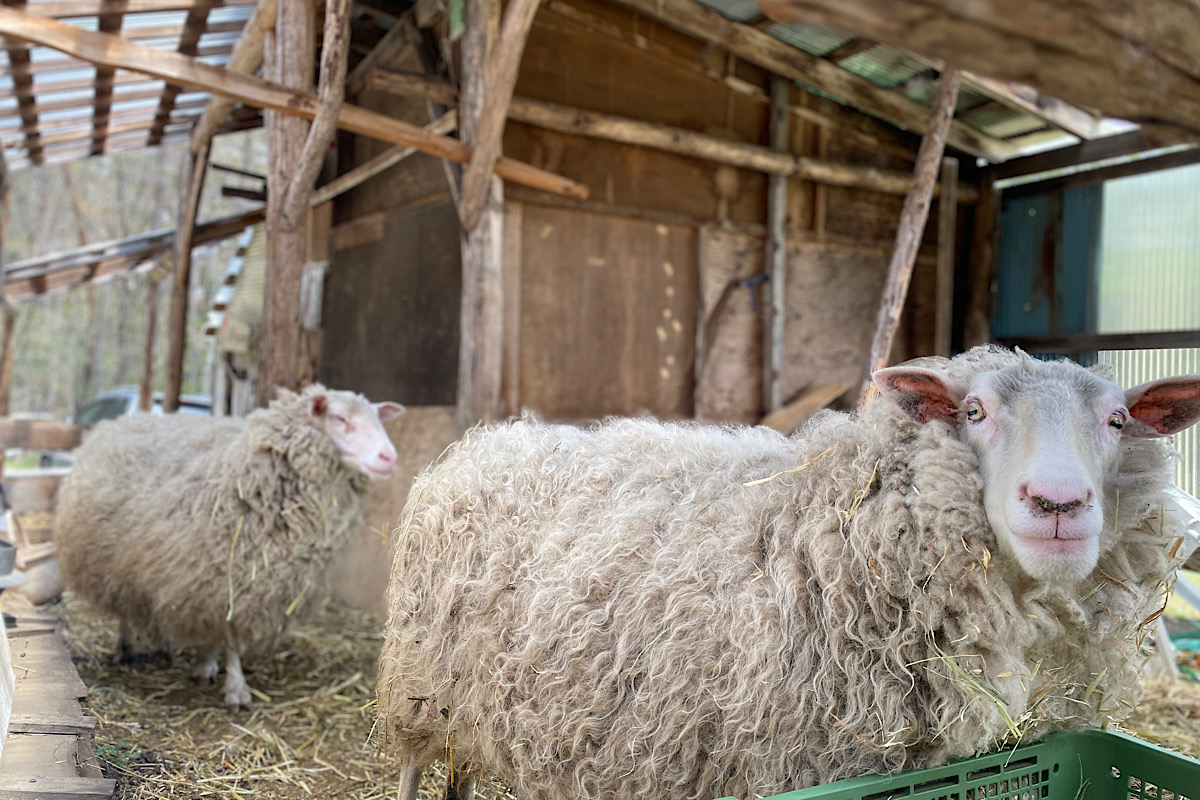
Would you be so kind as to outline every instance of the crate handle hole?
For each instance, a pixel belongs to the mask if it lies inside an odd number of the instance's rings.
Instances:
[[[1111,774],[1114,779],[1119,779],[1121,776],[1121,772],[1118,767],[1112,765],[1111,770]],[[1056,772],[1057,770],[1057,764],[1056,766]]]

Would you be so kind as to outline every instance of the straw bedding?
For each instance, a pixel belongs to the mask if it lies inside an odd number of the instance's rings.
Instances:
[[[281,641],[271,657],[257,659],[247,667],[255,688],[255,711],[231,715],[208,688],[191,679],[192,653],[178,656],[174,665],[147,662],[121,666],[112,665],[114,624],[69,594],[59,607],[68,621],[65,637],[89,693],[84,712],[99,718],[94,744],[106,775],[117,780],[116,800],[216,797],[239,798],[373,800],[394,795],[398,770],[380,756],[371,740],[375,670],[381,642],[381,617],[329,601]],[[426,800],[442,797],[445,769],[440,763],[427,774],[420,796]],[[486,783],[478,787],[484,800],[512,799],[499,784]],[[17,600],[10,592],[4,596],[5,605]]]

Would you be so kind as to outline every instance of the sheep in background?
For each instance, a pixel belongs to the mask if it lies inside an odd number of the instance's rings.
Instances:
[[[298,394],[283,390],[275,401],[244,419],[138,415],[101,423],[87,435],[60,490],[54,532],[66,585],[81,597],[122,620],[119,645],[125,653],[134,630],[168,637],[173,644],[200,647],[203,657],[196,676],[214,682],[221,648],[226,654],[224,699],[229,708],[250,707],[251,695],[241,668],[241,657],[269,648],[291,622],[303,618],[328,595],[339,550],[361,524],[364,492],[369,478],[386,478],[395,466],[396,452],[380,422],[404,411],[397,403],[372,404],[359,395],[315,385]]]
[[[412,800],[423,766],[450,749],[466,797],[476,773],[493,773],[524,800],[571,797],[702,797],[770,795],[855,775],[928,766],[1063,729],[1123,716],[1138,698],[1143,626],[1163,603],[1177,540],[1159,516],[1173,454],[1161,437],[1186,428],[1200,418],[1200,377],[1166,380],[1123,392],[1097,370],[979,347],[957,358],[882,370],[874,376],[885,397],[856,417],[824,412],[791,440],[764,428],[735,429],[624,420],[587,430],[523,421],[472,432],[417,480],[395,534],[388,621],[380,664],[378,736],[404,766],[398,800]]]

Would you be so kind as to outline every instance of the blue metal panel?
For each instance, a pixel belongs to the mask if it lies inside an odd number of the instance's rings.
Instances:
[[[1096,262],[1102,203],[1101,187],[1081,187],[1074,189],[1006,199],[1001,208],[1001,234],[997,259],[997,295],[991,334],[998,338],[1086,332],[1095,328]]]

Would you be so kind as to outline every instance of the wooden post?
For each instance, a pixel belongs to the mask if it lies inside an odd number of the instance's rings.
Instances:
[[[184,175],[174,248],[175,269],[171,297],[171,310],[166,369],[166,381],[163,402],[164,414],[177,411],[182,387],[186,340],[192,242],[193,234],[210,151],[210,140],[205,140],[198,151],[188,150],[185,160]]]
[[[297,389],[300,375],[300,331],[301,285],[308,238],[305,223],[289,228],[284,221],[284,202],[309,130],[308,121],[280,113],[269,113],[266,118],[270,159],[267,211],[267,253],[263,317],[259,345],[258,403],[265,407],[274,397],[276,388]],[[280,4],[274,36],[268,37],[264,57],[264,77],[271,82],[299,91],[307,91],[312,82],[314,63],[314,3],[310,0]]]
[[[952,337],[954,298],[954,277],[956,262],[957,196],[958,161],[954,157],[942,158],[940,183],[941,187],[939,202],[935,328],[935,354],[947,357],[952,356]]]
[[[463,275],[457,403],[457,414],[460,430],[465,431],[477,423],[494,421],[500,415],[500,391],[502,382],[503,310],[502,254],[503,246],[503,184],[497,176],[490,180],[489,199],[477,225],[471,229],[463,229],[462,256]],[[488,83],[489,54],[498,28],[500,6],[498,0],[466,0],[466,30],[462,42],[462,91],[460,101],[460,130],[465,144],[474,145],[479,131]]]
[[[479,115],[478,127],[473,142],[475,147],[470,160],[463,171],[459,210],[463,228],[474,231],[481,220],[494,166],[500,154],[502,136],[521,58],[527,37],[540,0],[511,0],[504,14],[499,43],[487,71],[487,89]]]
[[[297,228],[308,214],[314,182],[325,160],[329,145],[337,129],[337,117],[343,101],[349,42],[349,0],[327,0],[322,55],[322,66],[318,91],[318,112],[309,129],[291,179],[286,191],[281,218],[283,224],[288,230]]]
[[[970,264],[969,286],[970,294],[964,328],[964,348],[987,343],[990,339],[990,325],[992,305],[992,282],[994,267],[996,241],[999,232],[1000,194],[995,188],[990,171],[985,170],[981,180],[978,202],[975,209],[975,221]]]
[[[770,278],[770,296],[764,328],[763,369],[763,397],[764,413],[770,414],[783,406],[782,374],[787,274],[787,251],[786,232],[788,179],[785,175],[771,174],[768,179],[766,260],[765,271]],[[772,149],[786,153],[789,147],[789,81],[778,77],[771,77],[771,110],[769,124],[769,142]]]
[[[939,165],[944,152],[946,136],[954,112],[960,76],[957,70],[947,69],[941,75],[927,132],[923,137],[914,171],[913,186],[906,198],[901,214],[894,249],[882,298],[857,406],[862,409],[873,398],[876,391],[870,377],[874,371],[886,365],[905,302],[914,264],[927,219]]]
[[[9,412],[12,370],[15,351],[14,340],[16,311],[7,294],[6,281],[0,281],[0,311],[3,315],[3,343],[0,347],[0,417],[8,416]],[[7,267],[3,255],[7,240],[9,213],[10,187],[8,166],[4,151],[0,147],[0,277],[6,277]],[[0,474],[3,474],[3,456],[0,452]]]
[[[157,333],[158,299],[159,294],[158,290],[159,282],[154,278],[148,278],[146,282],[147,304],[147,329],[144,361],[139,393],[139,410],[143,412],[150,412],[152,408],[152,392],[155,342]]]

